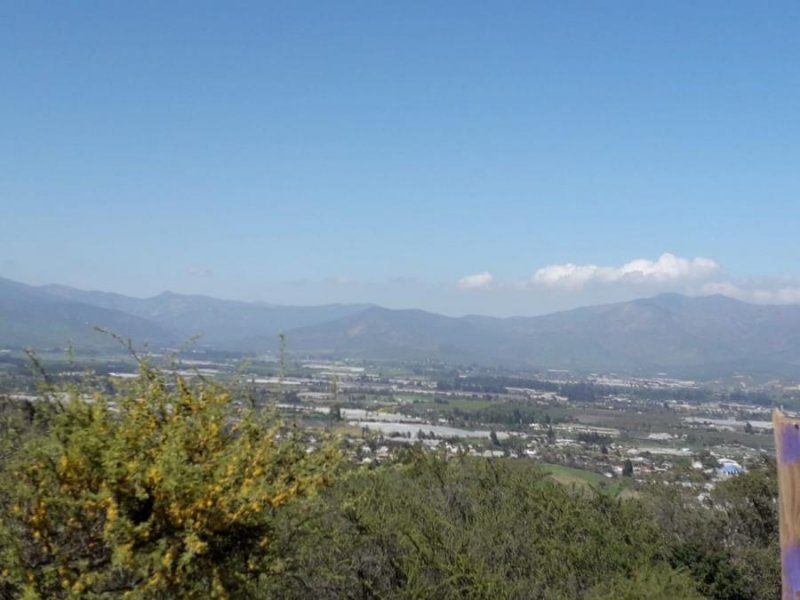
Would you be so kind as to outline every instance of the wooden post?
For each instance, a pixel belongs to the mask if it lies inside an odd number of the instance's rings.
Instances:
[[[800,420],[787,418],[780,410],[774,410],[773,420],[777,459],[779,516],[782,575],[782,585],[783,589],[782,600],[798,600],[800,596]]]

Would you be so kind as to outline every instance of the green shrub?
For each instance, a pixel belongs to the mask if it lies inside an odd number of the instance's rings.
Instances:
[[[0,588],[34,598],[127,596],[132,597],[235,597],[250,581],[269,571],[275,515],[286,505],[329,484],[339,457],[330,444],[311,452],[301,431],[283,426],[275,417],[236,405],[227,390],[207,382],[194,386],[142,364],[139,380],[117,394],[96,393],[88,400],[75,388],[61,404],[39,402],[26,430],[7,426],[3,433],[5,458],[0,469]]]

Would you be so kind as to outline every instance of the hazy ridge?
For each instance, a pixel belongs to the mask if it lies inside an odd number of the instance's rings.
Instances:
[[[456,318],[418,310],[395,310],[364,304],[305,306],[285,306],[235,301],[166,292],[151,298],[142,299],[104,292],[83,291],[61,286],[30,286],[0,278],[0,347],[61,347],[70,342],[80,349],[110,348],[114,342],[91,328],[97,325],[154,346],[170,346],[200,334],[200,346],[248,352],[274,352],[278,332],[286,331],[289,350],[295,354],[385,360],[440,360],[448,362],[647,373],[662,372],[694,376],[731,374],[745,368],[764,373],[789,373],[800,367],[800,306],[753,305],[722,296],[690,297],[672,294],[613,304],[588,307],[536,317],[493,318],[474,315]]]

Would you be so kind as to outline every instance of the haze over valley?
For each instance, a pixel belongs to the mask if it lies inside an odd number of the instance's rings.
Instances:
[[[144,299],[104,292],[89,292],[57,285],[31,286],[0,279],[0,346],[18,350],[23,348],[54,349],[72,344],[77,351],[115,348],[119,342],[92,328],[99,327],[155,349],[178,346],[196,336],[195,347],[243,353],[275,354],[280,333],[285,334],[289,351],[294,355],[325,358],[400,361],[436,360],[444,363],[610,372],[644,375],[667,374],[674,377],[709,378],[747,373],[762,375],[789,375],[800,366],[800,305],[754,305],[719,295],[692,297],[671,293],[625,302],[582,308],[535,317],[498,318],[472,315],[456,318],[418,310],[389,309],[374,305],[344,304],[309,306],[285,306],[167,293]]]

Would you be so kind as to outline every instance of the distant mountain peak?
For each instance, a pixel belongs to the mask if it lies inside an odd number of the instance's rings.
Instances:
[[[800,306],[765,306],[748,304],[722,295],[692,296],[671,293],[625,302],[585,307],[536,317],[493,318],[474,315],[456,318],[416,309],[391,309],[369,304],[306,306],[285,306],[226,300],[167,291],[150,298],[136,298],[107,292],[87,291],[56,285],[34,287],[0,277],[0,346],[62,347],[70,340],[86,347],[107,346],[108,339],[98,340],[90,326],[98,325],[139,342],[170,344],[202,334],[201,344],[221,349],[260,352],[277,351],[277,333],[286,331],[289,350],[303,354],[373,359],[406,360],[434,359],[449,362],[622,372],[688,374],[692,377],[756,369],[772,373],[793,373],[800,367]]]

